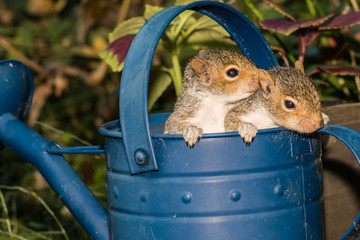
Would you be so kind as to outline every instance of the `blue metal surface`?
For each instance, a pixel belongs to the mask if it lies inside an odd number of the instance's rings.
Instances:
[[[16,117],[10,113],[5,113],[0,116],[0,141],[25,158],[36,167],[75,217],[93,239],[105,240],[109,240],[109,224],[107,212],[101,205],[80,178],[67,162],[61,155],[51,154],[46,151],[49,142],[26,125]]]
[[[0,62],[0,115],[4,113],[11,113],[17,117],[21,120],[25,119],[29,110],[31,104],[33,92],[33,80],[30,71],[27,66],[20,62],[15,60],[4,60]],[[0,150],[3,146],[0,141]]]
[[[69,147],[62,147],[59,143],[55,142],[49,142],[49,143],[46,149],[47,152],[53,154],[105,154],[105,150],[104,146],[89,146]]]
[[[212,18],[228,31],[245,55],[252,59],[257,66],[261,68],[268,69],[278,64],[269,46],[257,28],[241,13],[225,4],[213,1],[202,1],[183,6],[174,6],[166,9],[158,13],[148,20],[137,34],[130,48],[125,61],[121,80],[120,99],[120,119],[127,158],[132,174],[140,173],[158,169],[149,132],[147,103],[148,81],[151,64],[155,49],[161,36],[165,29],[174,18],[182,12],[186,10],[194,10],[204,14]],[[147,156],[147,164],[139,164],[135,156],[140,156]]]
[[[107,179],[111,235],[115,239],[172,239],[180,240],[205,239],[211,240],[286,239],[302,240],[309,239],[324,239],[324,224],[323,220],[320,148],[319,133],[307,138],[281,128],[275,129],[261,130],[251,145],[247,147],[237,133],[205,134],[195,148],[190,150],[186,145],[181,135],[168,135],[162,134],[163,123],[168,115],[164,114],[150,115],[151,134],[159,171],[132,175],[126,160],[122,134],[119,130],[119,121],[111,122],[101,127],[99,131],[106,136]],[[296,144],[296,150],[292,150]]]
[[[359,164],[360,166],[360,133],[352,129],[342,126],[330,125],[326,125],[326,126],[318,131],[319,132],[331,135],[337,138],[341,141],[351,150]],[[339,239],[341,240],[350,240],[357,239],[360,235],[360,210],[356,218],[351,224],[349,228],[345,234]]]

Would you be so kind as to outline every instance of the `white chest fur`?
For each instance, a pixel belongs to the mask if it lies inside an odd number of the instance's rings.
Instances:
[[[264,108],[260,108],[255,111],[249,113],[241,117],[242,121],[247,122],[249,122],[255,125],[258,129],[262,129],[269,128],[278,127],[271,117],[270,116],[269,112],[265,109]]]
[[[198,127],[202,128],[204,133],[210,133],[225,132],[224,123],[225,116],[230,108],[226,101],[220,97],[212,96],[213,97],[208,97],[204,99],[199,110],[193,118],[189,119],[189,123]]]

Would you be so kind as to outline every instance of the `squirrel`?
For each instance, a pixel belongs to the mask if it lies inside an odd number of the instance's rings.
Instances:
[[[211,49],[209,50],[200,50],[197,56],[190,60],[185,69],[184,74],[182,90],[175,104],[173,112],[165,122],[164,131],[165,134],[182,134],[187,145],[193,148],[196,142],[198,142],[204,133],[208,133],[225,132],[224,121],[227,112],[237,104],[241,100],[248,97],[259,89],[261,80],[264,81],[271,76],[264,70],[257,68],[253,62],[240,53],[231,50],[217,49]]]
[[[260,88],[256,93],[241,101],[242,102],[229,111],[225,118],[225,128],[227,132],[238,131],[244,142],[248,145],[252,142],[256,135],[258,129],[276,127],[280,126],[299,133],[310,133],[316,131],[329,121],[328,116],[321,111],[321,103],[320,98],[316,90],[309,77],[305,74],[302,62],[297,61],[294,67],[282,67],[278,66],[268,70],[269,74],[273,77],[260,80]]]

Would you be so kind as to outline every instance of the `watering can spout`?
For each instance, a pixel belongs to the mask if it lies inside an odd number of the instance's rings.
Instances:
[[[25,117],[31,102],[33,86],[31,75],[27,67],[21,63],[16,61],[2,61],[0,64],[0,71],[2,74],[0,78],[0,98],[7,96],[11,98],[10,102],[18,102],[11,108],[6,108],[4,105],[0,106],[0,144],[6,145],[26,159],[36,167],[75,217],[93,239],[97,239],[106,240],[110,239],[109,234],[109,227],[108,216],[106,211],[85,184],[68,163],[62,155],[49,153],[46,149],[53,143],[44,138],[26,125],[22,121]]]

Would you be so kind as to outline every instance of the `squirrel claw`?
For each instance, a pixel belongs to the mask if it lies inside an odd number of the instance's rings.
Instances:
[[[246,146],[250,146],[250,145],[254,139],[256,135],[258,130],[256,126],[251,123],[249,123],[245,122],[247,123],[243,123],[238,127],[238,131],[243,140],[246,144]]]
[[[183,136],[185,141],[188,146],[190,146],[190,149],[193,149],[195,144],[200,141],[201,137],[202,137],[203,131],[202,129],[192,125],[188,125],[183,131]]]

